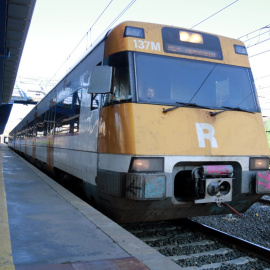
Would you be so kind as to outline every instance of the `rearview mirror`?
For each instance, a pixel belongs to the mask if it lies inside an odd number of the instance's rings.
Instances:
[[[90,79],[90,84],[88,89],[88,93],[91,94],[93,93],[98,94],[104,94],[110,92],[111,87],[112,73],[112,67],[108,66],[95,66],[92,71],[92,73]]]

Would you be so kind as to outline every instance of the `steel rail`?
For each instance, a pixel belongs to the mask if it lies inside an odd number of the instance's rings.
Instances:
[[[196,230],[198,230],[204,233],[214,237],[218,239],[221,242],[227,245],[232,245],[236,247],[238,249],[246,253],[255,255],[259,258],[267,262],[270,262],[270,249],[261,246],[245,240],[229,234],[216,229],[206,225],[198,223],[189,219],[184,219],[183,222],[181,220],[181,224],[185,224],[187,226]]]
[[[258,202],[266,205],[270,205],[270,200],[264,199],[259,199],[259,201]]]

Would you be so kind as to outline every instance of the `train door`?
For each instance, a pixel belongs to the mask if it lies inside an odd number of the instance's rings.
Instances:
[[[83,86],[81,107],[80,114],[80,129],[79,133],[80,139],[79,144],[79,148],[85,150],[81,154],[82,161],[80,167],[82,169],[83,177],[83,183],[85,192],[87,197],[92,199],[92,198],[96,197],[96,188],[95,190],[96,183],[98,156],[97,152],[99,123],[101,103],[101,95],[93,93],[88,93],[90,77],[93,67],[102,65],[102,63],[104,56],[104,42],[103,42],[97,46],[94,51],[91,52],[88,59],[85,59],[85,64],[88,66],[84,73],[81,74],[81,79]]]
[[[53,98],[50,102],[50,109],[49,109],[47,117],[48,117],[47,124],[47,160],[46,165],[47,163],[47,169],[52,172],[54,167],[53,162],[54,150],[53,146],[54,140],[54,133],[55,115],[55,101]]]

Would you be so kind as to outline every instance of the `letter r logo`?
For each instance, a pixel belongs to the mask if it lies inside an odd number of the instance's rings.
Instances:
[[[205,140],[209,140],[212,148],[218,148],[217,142],[214,136],[215,134],[215,130],[213,126],[207,123],[196,123],[197,134],[198,138],[199,146],[200,148],[204,148],[206,147]]]

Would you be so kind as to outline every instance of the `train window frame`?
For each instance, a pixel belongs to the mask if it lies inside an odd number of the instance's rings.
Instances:
[[[81,87],[67,96],[60,101],[54,106],[55,110],[54,129],[54,135],[59,136],[61,136],[71,134],[78,134],[79,132],[79,125],[80,127],[79,119],[81,108],[81,103],[83,92],[83,90]],[[57,106],[59,107],[59,111],[58,113]],[[60,106],[61,104],[62,108],[60,109]],[[60,110],[63,112],[61,113],[60,114]],[[67,115],[64,114],[66,113]]]
[[[36,137],[40,138],[41,137],[45,137],[46,131],[46,126],[47,122],[45,120],[45,113],[44,113],[40,115],[35,119],[37,120],[36,125],[36,133],[37,133]]]
[[[93,93],[91,95],[90,107],[90,111],[94,111],[99,109],[100,107],[101,94],[97,94]],[[99,62],[96,66],[102,66],[103,62],[101,62],[103,61]]]
[[[100,107],[101,94],[96,94],[92,93],[91,96],[91,98],[90,111],[94,111],[99,109]]]
[[[137,102],[136,95],[135,86],[134,61],[133,52],[127,51],[115,53],[109,56],[104,59],[104,65],[112,66],[113,68],[112,80],[111,91],[106,94],[102,94],[101,102],[100,107],[104,107],[117,104]],[[120,66],[119,63],[124,64],[123,66]]]
[[[134,63],[136,78],[136,88],[137,102],[143,104],[165,105],[172,106],[187,106],[178,103],[188,104],[193,102],[200,106],[208,107],[214,109],[224,109],[220,104],[215,103],[213,92],[217,90],[214,84],[210,88],[208,84],[216,82],[220,76],[224,80],[223,76],[228,76],[232,82],[231,91],[231,95],[229,100],[231,104],[224,105],[224,106],[237,107],[253,112],[261,112],[256,93],[250,68],[246,67],[229,65],[208,61],[202,61],[191,59],[159,55],[146,54],[139,52],[134,52]],[[146,93],[151,83],[156,87],[156,93],[155,98],[148,99]],[[193,80],[192,85],[190,85],[190,81],[185,75],[189,70],[186,64],[189,64],[194,77],[198,78],[198,81]],[[174,76],[174,72],[181,72],[185,70],[181,76],[187,79],[183,80],[178,76]],[[241,87],[242,91],[234,92],[239,83],[246,87]],[[234,99],[234,93],[240,101],[236,104],[237,100]],[[243,77],[241,81],[237,79],[239,74]],[[160,76],[161,70],[164,70],[164,74]],[[173,65],[169,62],[172,60],[175,61]],[[207,96],[212,96],[210,101]],[[141,57],[141,63],[137,60]],[[168,94],[167,100],[164,95]],[[169,89],[169,91],[164,91],[163,89]],[[227,73],[223,75],[225,69]],[[159,98],[157,94],[162,94]],[[170,69],[166,68],[165,63]],[[197,72],[201,73],[198,77]],[[147,77],[150,73],[153,75]],[[188,90],[192,87],[192,91]],[[204,99],[200,98],[204,95]],[[155,67],[156,71],[152,69]]]
[[[47,136],[54,135],[55,133],[55,105],[51,106],[50,107],[47,111],[46,113],[47,129]]]

